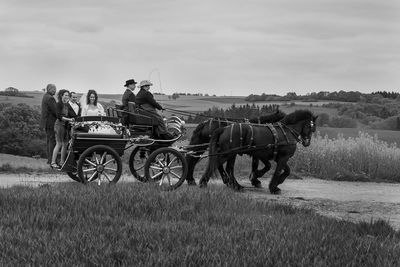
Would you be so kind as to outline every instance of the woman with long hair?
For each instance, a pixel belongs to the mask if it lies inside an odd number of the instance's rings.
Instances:
[[[96,91],[94,90],[89,90],[86,96],[86,104],[85,102],[83,106],[82,104],[82,109],[81,116],[105,116],[105,112],[103,106],[99,103],[98,102],[98,96]],[[83,95],[81,99],[84,97]]]
[[[57,97],[58,101],[56,105],[56,121],[54,127],[55,134],[56,138],[56,144],[53,151],[51,165],[49,165],[53,168],[60,168],[64,163],[66,158],[68,141],[69,140],[68,131],[68,123],[74,121],[74,119],[69,117],[68,106],[67,104],[69,100],[70,95],[68,90],[63,89],[58,92]],[[57,163],[57,155],[61,147],[61,152],[60,167]]]

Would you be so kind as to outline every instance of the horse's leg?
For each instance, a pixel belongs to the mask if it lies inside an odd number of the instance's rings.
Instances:
[[[283,166],[283,172],[279,177],[278,184],[282,184],[285,180],[290,174],[290,168],[287,163],[287,161]]]
[[[213,159],[209,158],[209,160],[208,165],[206,170],[202,176],[199,182],[199,186],[202,187],[206,187],[209,180],[211,176],[211,171],[210,164],[211,166],[210,160],[216,160],[218,165],[218,169],[219,171],[221,167],[224,174],[225,172],[223,169],[223,164],[226,162],[227,158],[222,156],[217,156],[217,158]],[[221,175],[222,180],[223,179],[226,179],[227,176],[225,175]]]
[[[239,191],[243,189],[243,186],[238,183],[234,175],[234,166],[236,158],[236,155],[234,155],[229,158],[227,162],[226,169],[227,175],[228,173],[229,182],[228,186],[232,187],[234,190]]]
[[[254,156],[252,159],[252,172],[250,176],[250,180],[252,185],[257,188],[261,188],[262,187],[261,182],[258,178],[263,176],[264,174],[270,170],[271,166],[271,165],[268,159],[261,159],[262,163],[264,164],[264,168],[260,170],[256,169],[258,168],[258,158],[257,160]]]
[[[284,167],[287,166],[288,157],[286,157],[278,159],[275,171],[273,176],[271,180],[269,185],[269,189],[272,194],[280,194],[281,191],[278,187],[279,183],[280,185],[281,176],[281,172]]]
[[[224,184],[228,184],[229,180],[228,174],[224,169],[222,164],[218,166],[218,170],[222,179],[222,180]]]
[[[196,184],[195,180],[193,176],[195,167],[198,162],[199,162],[200,158],[198,157],[197,156],[198,155],[196,152],[196,156],[195,156],[190,155],[186,155],[186,160],[188,164],[188,173],[186,179],[188,185],[196,185]]]

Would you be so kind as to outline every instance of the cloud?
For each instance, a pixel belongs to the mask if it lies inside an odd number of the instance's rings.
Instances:
[[[17,1],[6,0],[1,2],[0,31],[2,38],[0,45],[1,74],[0,87],[19,86],[23,88],[41,88],[50,80],[67,88],[98,88],[107,92],[114,92],[126,78],[145,79],[152,73],[151,78],[158,80],[158,74],[166,92],[181,91],[211,93],[207,90],[217,90],[222,94],[237,94],[244,95],[272,90],[282,92],[295,90],[300,94],[311,88],[323,90],[327,88],[363,90],[372,86],[381,89],[398,87],[400,82],[396,70],[400,68],[400,34],[399,3],[395,1],[378,2],[370,0],[307,0],[303,1],[283,0],[250,0],[194,1],[178,0],[164,1],[126,0],[106,1],[102,0],[64,1],[57,0]],[[157,76],[151,71],[158,68]]]

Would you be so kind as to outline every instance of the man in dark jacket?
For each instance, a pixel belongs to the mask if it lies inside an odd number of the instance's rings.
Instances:
[[[160,104],[155,100],[153,94],[149,92],[150,88],[153,84],[147,80],[142,80],[139,85],[140,90],[137,95],[135,101],[137,106],[144,110],[158,121],[158,125],[156,128],[156,133],[160,139],[171,139],[173,138],[172,134],[167,131],[165,123],[162,117],[157,113],[156,109],[160,110],[164,110]]]
[[[51,160],[56,141],[55,138],[54,126],[56,119],[56,102],[54,96],[56,92],[56,86],[53,84],[48,84],[46,88],[46,92],[42,98],[41,109],[42,109],[41,116],[41,128],[45,129],[46,133],[47,141],[47,155],[48,159],[46,163],[51,164]]]
[[[80,117],[81,115],[81,107],[79,103],[78,102],[78,98],[76,93],[75,92],[71,92],[70,95],[70,99],[68,102],[68,116],[69,118],[73,118]]]
[[[127,80],[124,86],[126,87],[126,89],[122,97],[122,104],[121,109],[128,112],[134,112],[134,110],[130,110],[129,107],[129,102],[135,102],[135,95],[133,92],[136,86],[136,81],[133,79],[129,79],[131,80]],[[122,114],[123,118],[126,124],[128,124],[129,118],[129,114],[125,113]]]

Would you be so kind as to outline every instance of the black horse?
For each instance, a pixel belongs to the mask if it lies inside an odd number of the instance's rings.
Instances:
[[[211,138],[209,148],[209,159],[207,168],[200,181],[200,186],[206,186],[210,177],[218,167],[227,161],[226,173],[228,181],[227,185],[237,190],[244,188],[236,181],[234,174],[234,165],[237,153],[238,155],[246,154],[263,162],[266,168],[270,168],[269,161],[273,159],[277,163],[275,171],[269,185],[270,192],[274,194],[279,194],[280,192],[278,185],[283,183],[286,178],[290,173],[290,169],[287,163],[290,158],[294,155],[297,147],[297,143],[301,141],[302,145],[307,148],[310,144],[312,134],[316,129],[315,121],[317,117],[307,110],[298,110],[286,116],[279,122],[272,125],[260,126],[256,126],[247,124],[237,123],[215,130]]]
[[[199,162],[201,155],[205,152],[209,145],[210,139],[212,134],[216,129],[239,122],[244,122],[244,120],[240,120],[234,121],[225,119],[217,118],[211,118],[207,120],[200,123],[195,129],[192,135],[190,142],[188,146],[191,149],[192,153],[186,155],[186,160],[188,164],[188,172],[186,180],[189,185],[196,185],[193,175],[196,164]],[[276,122],[284,118],[286,114],[278,109],[275,112],[270,114],[253,118],[248,121],[250,123],[263,124]],[[263,171],[257,171],[258,164],[258,160],[253,158],[252,163],[252,173],[250,176],[252,184],[256,187],[261,187],[261,182],[257,179],[263,175]],[[219,172],[224,183],[228,183],[227,175],[222,164],[218,168]]]

